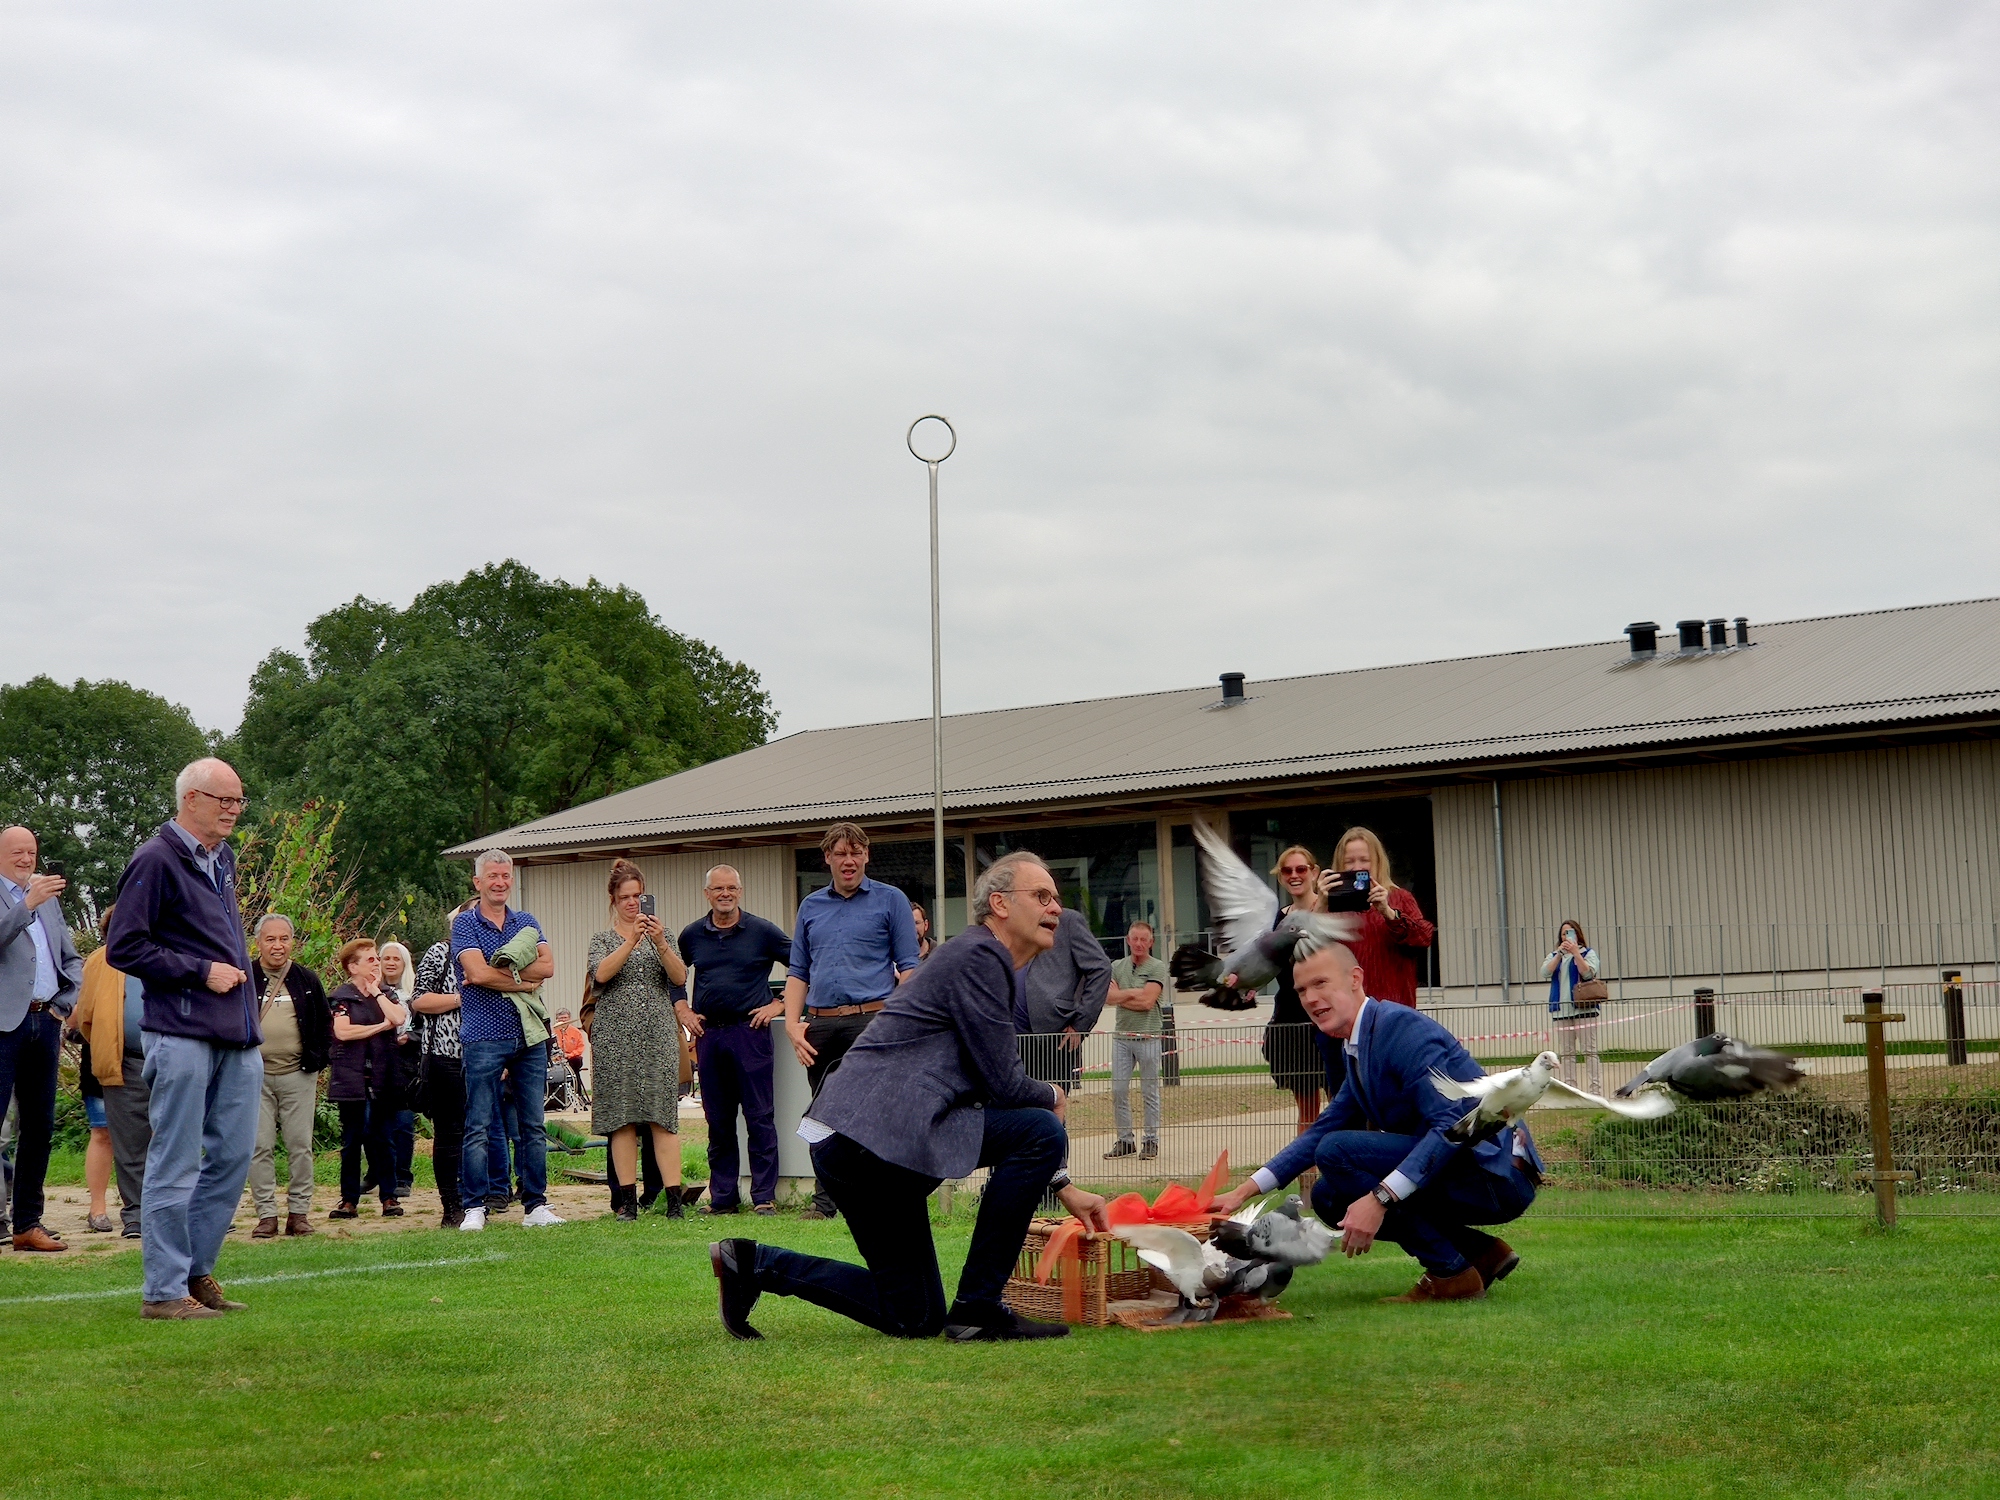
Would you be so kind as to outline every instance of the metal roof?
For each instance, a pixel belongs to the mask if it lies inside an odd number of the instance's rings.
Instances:
[[[1679,657],[1671,625],[1662,631],[1658,657],[1635,663],[1624,640],[1250,682],[1246,700],[1223,709],[1215,686],[948,716],[943,722],[947,810],[961,816],[1049,802],[1220,788],[1326,775],[1405,774],[1503,762],[1740,742],[1804,732],[1818,734],[2000,715],[2000,598],[1756,625],[1750,647]],[[453,856],[495,846],[519,853],[740,835],[797,824],[924,814],[931,806],[930,722],[927,718],[808,731],[459,846]]]

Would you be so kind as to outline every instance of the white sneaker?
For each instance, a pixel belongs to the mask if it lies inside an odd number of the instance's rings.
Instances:
[[[460,1228],[461,1232],[482,1232],[486,1223],[486,1210],[482,1207],[466,1209]]]
[[[562,1224],[566,1221],[551,1210],[546,1203],[537,1207],[523,1218],[523,1227],[548,1227]]]

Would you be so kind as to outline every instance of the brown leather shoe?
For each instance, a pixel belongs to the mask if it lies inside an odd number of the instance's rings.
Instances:
[[[252,1240],[265,1240],[274,1238],[278,1235],[279,1220],[275,1217],[265,1217],[259,1219],[252,1231],[251,1236]]]
[[[287,1236],[306,1236],[317,1232],[306,1213],[288,1213],[284,1231]]]
[[[1485,1287],[1489,1289],[1512,1272],[1520,1263],[1521,1257],[1504,1241],[1496,1239],[1486,1253],[1472,1262],[1473,1266],[1478,1272]]]
[[[24,1231],[17,1231],[12,1238],[13,1249],[18,1252],[62,1252],[69,1248],[65,1242],[53,1234],[38,1222]]]
[[[156,1302],[142,1302],[142,1319],[183,1320],[222,1317],[222,1312],[206,1307],[190,1295],[181,1299]]]
[[[1484,1299],[1486,1293],[1485,1284],[1476,1267],[1469,1265],[1463,1271],[1447,1278],[1438,1278],[1427,1272],[1409,1292],[1400,1296],[1378,1299],[1382,1302],[1400,1304]]]
[[[246,1310],[247,1304],[227,1299],[213,1275],[190,1277],[188,1284],[189,1296],[204,1307],[219,1312]]]

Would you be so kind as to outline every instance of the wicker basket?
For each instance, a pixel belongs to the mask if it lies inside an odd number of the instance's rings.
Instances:
[[[1131,1246],[1111,1234],[1087,1233],[1074,1240],[1079,1275],[1074,1282],[1068,1279],[1072,1266],[1066,1256],[1057,1261],[1046,1284],[1035,1281],[1035,1271],[1050,1236],[1063,1220],[1036,1220],[1031,1223],[1013,1276],[1008,1280],[1002,1297],[1006,1305],[1026,1318],[1092,1327],[1107,1327],[1113,1320],[1107,1309],[1110,1303],[1145,1297],[1166,1282],[1140,1260]],[[1208,1223],[1179,1225],[1200,1240],[1208,1239]]]

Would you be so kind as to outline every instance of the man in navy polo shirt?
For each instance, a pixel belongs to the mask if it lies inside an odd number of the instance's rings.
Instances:
[[[793,940],[773,923],[742,910],[742,877],[732,866],[717,865],[704,880],[710,914],[683,929],[678,939],[682,958],[694,971],[692,1000],[676,1004],[681,1022],[694,1037],[703,1111],[708,1126],[711,1212],[737,1213],[740,1188],[736,1117],[741,1108],[750,1153],[752,1205],[757,1214],[774,1214],[779,1155],[774,1113],[771,1021],[784,1011],[783,1001],[770,998],[769,977],[773,964],[788,962]]]
[[[551,948],[544,938],[535,961],[517,974],[490,963],[495,953],[525,927],[542,928],[533,915],[507,906],[514,880],[513,859],[502,850],[484,850],[475,859],[474,880],[480,904],[453,919],[451,945],[460,1003],[460,1034],[466,1102],[462,1173],[465,1214],[461,1231],[484,1230],[488,1196],[506,1190],[506,1143],[493,1137],[502,1087],[516,1111],[521,1131],[516,1165],[521,1184],[525,1227],[543,1227],[565,1222],[547,1206],[544,1112],[548,1059],[546,1041],[528,1045],[513,994],[535,991],[555,971]]]
[[[893,991],[917,970],[919,955],[910,901],[899,888],[864,878],[869,856],[869,835],[853,823],[838,823],[827,829],[820,846],[833,881],[800,902],[784,997],[784,1012],[792,1048],[807,1072],[814,1098]],[[833,1198],[822,1189],[816,1189],[813,1206],[804,1217],[832,1218],[837,1212]]]

